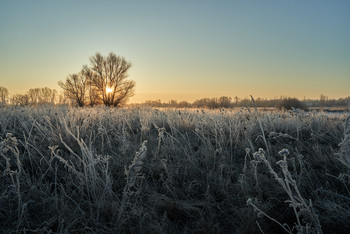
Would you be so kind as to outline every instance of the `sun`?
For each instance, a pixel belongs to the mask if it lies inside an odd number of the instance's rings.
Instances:
[[[113,90],[114,89],[107,86],[106,89],[106,93],[108,94],[112,92]]]

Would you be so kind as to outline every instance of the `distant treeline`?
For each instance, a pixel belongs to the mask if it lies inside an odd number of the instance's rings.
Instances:
[[[10,97],[7,88],[0,86],[0,106],[8,105],[19,106],[30,106],[53,105],[61,105],[76,106],[76,100],[75,100],[61,92],[46,87],[42,88],[34,88],[30,89],[24,94],[16,94]],[[163,102],[160,100],[151,101],[151,99],[140,104],[129,104],[129,106],[167,107],[180,108],[208,108],[212,109],[219,108],[250,107],[254,105],[251,98],[243,98],[222,96],[219,98],[203,98],[196,100],[193,102],[172,100],[168,102]],[[282,96],[278,98],[269,99],[263,98],[255,98],[255,103],[257,107],[275,107],[288,109],[286,103],[282,102],[289,100],[287,104],[300,109],[324,107],[337,107],[350,109],[350,96],[343,98],[335,99],[331,99],[324,95],[320,95],[320,99],[307,99],[299,100],[295,98],[284,97]]]
[[[164,107],[187,108],[208,108],[212,109],[219,108],[227,108],[242,107],[246,106],[251,107],[254,105],[250,98],[243,98],[243,99],[236,97],[233,100],[231,97],[223,96],[219,98],[204,98],[193,101],[195,102],[180,101],[172,100],[168,102],[162,102],[161,100],[157,100],[153,101],[149,100],[141,104],[130,104],[133,105],[139,106],[160,107]],[[336,99],[329,99],[326,95],[321,95],[319,99],[306,99],[300,100],[303,105],[309,108],[314,107],[350,107],[350,96],[348,97]],[[282,97],[278,98],[271,99],[261,98],[256,98],[255,103],[257,107],[277,107],[284,100],[289,98],[287,97]]]
[[[10,96],[7,88],[0,86],[0,106],[10,105],[13,106],[43,106],[66,105],[71,106],[75,105],[75,101],[69,98],[61,92],[58,92],[57,90],[46,87],[42,88],[33,88],[29,89],[26,93],[22,94],[17,94]]]

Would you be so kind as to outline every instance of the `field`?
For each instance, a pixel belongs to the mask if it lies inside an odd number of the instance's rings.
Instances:
[[[285,112],[246,110],[204,110],[129,108],[131,109],[50,107],[40,108],[18,108],[9,107],[0,109],[0,230],[5,233],[209,233],[301,233],[350,233],[350,124],[346,114],[333,115],[313,112]]]

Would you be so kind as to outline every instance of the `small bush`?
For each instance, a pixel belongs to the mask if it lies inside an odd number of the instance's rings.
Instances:
[[[306,110],[307,109],[306,105],[296,98],[286,98],[277,103],[276,108],[280,110],[283,109],[287,110],[296,109]]]

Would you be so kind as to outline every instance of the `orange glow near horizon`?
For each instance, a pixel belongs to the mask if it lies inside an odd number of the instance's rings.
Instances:
[[[10,97],[16,94],[25,94],[29,89],[46,87],[57,90],[62,96],[63,90],[58,84],[59,80],[65,82],[67,75],[79,73],[84,65],[91,66],[89,58],[99,51],[105,57],[111,52],[130,61],[132,65],[127,74],[129,79],[135,82],[134,96],[130,98],[130,103],[140,103],[149,100],[160,100],[166,102],[172,100],[192,102],[199,99],[225,96],[234,98],[264,98],[295,97],[301,99],[318,99],[322,94],[332,99],[344,98],[350,96],[349,84],[350,70],[350,47],[349,43],[350,1],[298,1],[274,1],[268,4],[262,1],[223,1],[219,4],[213,1],[208,1],[204,4],[199,1],[164,1],[160,3],[144,1],[104,1],[90,1],[86,4],[64,1],[0,1],[0,86],[8,89]],[[111,98],[117,90],[115,83],[105,80],[103,93]],[[115,28],[115,22],[123,22],[130,19],[127,23]],[[98,27],[98,33],[91,34],[90,27]],[[115,9],[119,9],[118,14],[114,14]]]

